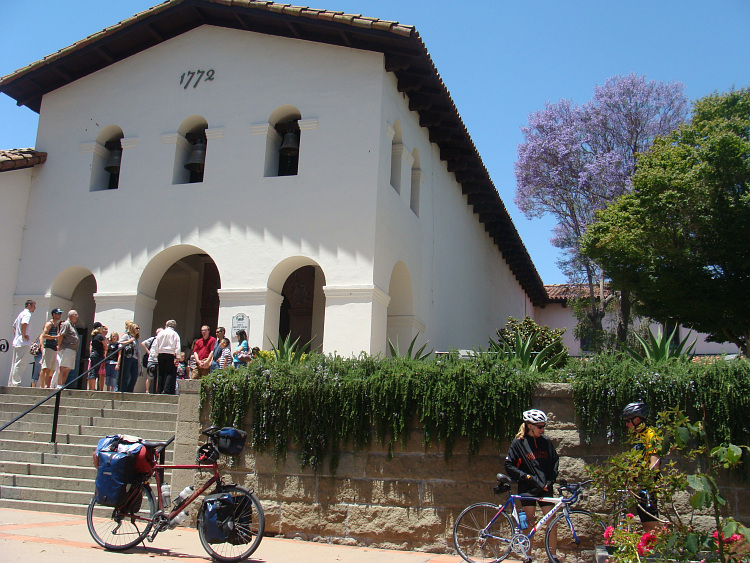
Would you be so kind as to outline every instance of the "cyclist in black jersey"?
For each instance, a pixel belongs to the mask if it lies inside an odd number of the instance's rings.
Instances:
[[[505,462],[505,472],[513,479],[517,481],[519,494],[527,493],[537,496],[552,496],[554,483],[558,474],[559,458],[552,442],[543,435],[548,419],[543,411],[534,409],[523,412],[523,423],[511,444]],[[535,514],[537,501],[530,499],[520,501],[528,523],[526,531],[536,523]],[[549,537],[549,546],[552,553],[556,553],[557,536],[555,527]],[[539,505],[544,515],[553,508],[554,503],[539,501]],[[557,559],[554,555],[551,563],[557,563]]]

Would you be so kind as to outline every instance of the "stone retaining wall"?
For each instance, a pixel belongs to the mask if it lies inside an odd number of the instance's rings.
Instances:
[[[299,459],[292,444],[287,459],[276,464],[272,456],[255,454],[247,447],[238,465],[224,468],[224,474],[239,484],[255,490],[265,509],[267,533],[293,538],[344,544],[438,552],[452,552],[452,528],[455,517],[469,504],[481,501],[495,502],[498,498],[492,492],[496,473],[503,470],[504,456],[510,443],[503,444],[499,450],[487,441],[478,455],[468,456],[465,442],[456,444],[452,458],[446,462],[440,446],[423,449],[421,431],[417,428],[412,431],[405,447],[397,446],[392,459],[388,461],[386,449],[377,445],[364,452],[343,452],[335,476],[325,472],[316,476],[311,470],[300,470]],[[589,446],[582,444],[576,423],[571,390],[566,384],[541,384],[537,390],[533,407],[552,414],[546,434],[555,444],[560,457],[560,477],[572,482],[583,479],[584,465],[598,462],[619,451],[602,441]],[[199,381],[181,381],[175,456],[175,463],[194,463],[196,449],[201,442],[200,429],[209,424],[207,407],[198,421]],[[743,482],[729,483],[723,490],[733,508],[736,517],[750,522],[750,492]],[[172,488],[179,491],[193,480],[192,472],[176,471]],[[597,508],[603,501],[594,497],[585,501],[588,507]]]

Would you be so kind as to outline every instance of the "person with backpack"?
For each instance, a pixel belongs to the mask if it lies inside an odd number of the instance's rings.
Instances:
[[[518,494],[528,494],[532,496],[553,496],[553,484],[558,476],[559,457],[552,442],[544,436],[545,428],[549,417],[541,410],[532,409],[523,412],[523,422],[510,446],[505,462],[505,472],[518,483]],[[540,501],[530,498],[521,502],[527,523],[526,531],[536,523],[535,514],[537,501],[544,515],[553,508],[555,503]],[[549,543],[550,550],[554,555],[557,544],[556,527],[550,532]],[[552,563],[558,563],[557,556],[552,556]]]
[[[655,472],[654,477],[658,476],[661,460],[658,454],[656,435],[654,429],[646,424],[649,411],[648,405],[642,402],[634,402],[627,405],[624,409],[621,416],[628,430],[636,439],[633,446],[633,450],[642,452],[642,462],[651,471]],[[649,494],[645,489],[639,492],[639,498],[636,509],[645,532],[652,532],[659,525],[657,500],[653,493]]]

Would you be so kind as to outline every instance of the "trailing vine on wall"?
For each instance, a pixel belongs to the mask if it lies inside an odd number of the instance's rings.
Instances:
[[[252,447],[259,452],[273,453],[278,460],[284,458],[292,440],[300,449],[301,464],[319,472],[326,457],[333,473],[338,463],[340,449],[348,444],[356,450],[367,448],[374,439],[386,446],[391,455],[397,442],[405,443],[411,426],[418,423],[424,430],[424,445],[441,444],[445,457],[450,458],[457,439],[466,439],[470,453],[477,453],[485,438],[499,443],[509,438],[516,430],[522,411],[530,406],[539,374],[522,371],[507,362],[499,362],[488,355],[480,355],[468,361],[460,361],[455,354],[421,361],[408,358],[375,358],[363,355],[358,358],[345,358],[312,354],[304,363],[297,365],[257,361],[240,370],[231,369],[210,374],[202,379],[201,404],[209,403],[212,423],[222,426],[229,425],[249,429]]]
[[[652,414],[676,408],[684,411],[694,420],[704,420],[711,441],[718,444],[729,442],[742,445],[750,445],[750,375],[750,361],[741,359],[729,361],[718,360],[705,363],[692,362],[667,362],[644,365],[623,354],[600,354],[583,361],[569,362],[563,378],[572,384],[575,407],[585,434],[589,436],[606,432],[611,438],[622,437],[624,429],[619,417],[624,406],[632,401],[641,400],[649,404]]]
[[[612,439],[622,436],[623,426],[618,418],[625,404],[638,399],[648,402],[653,413],[673,408],[685,410],[693,420],[704,420],[712,442],[750,445],[750,364],[747,360],[721,361],[706,364],[675,362],[645,366],[622,354],[602,354],[583,360],[572,360],[563,368],[541,374],[521,369],[514,362],[500,361],[493,354],[478,354],[468,360],[459,360],[457,355],[440,356],[424,360],[363,356],[352,358],[311,354],[299,366],[259,359],[245,368],[215,372],[202,379],[201,404],[209,404],[212,424],[248,429],[253,450],[283,459],[292,441],[299,447],[301,464],[319,472],[327,458],[329,471],[335,472],[341,448],[366,449],[375,441],[385,445],[392,456],[396,444],[406,442],[412,425],[422,427],[424,446],[439,444],[448,460],[458,440],[465,440],[471,455],[493,441],[495,448],[515,434],[522,411],[530,407],[536,385],[542,380],[571,382],[575,405],[584,437],[604,433]]]

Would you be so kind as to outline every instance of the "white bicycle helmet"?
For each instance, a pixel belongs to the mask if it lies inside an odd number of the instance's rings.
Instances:
[[[530,423],[543,423],[548,421],[547,415],[543,411],[536,409],[532,409],[523,412],[523,421]]]

